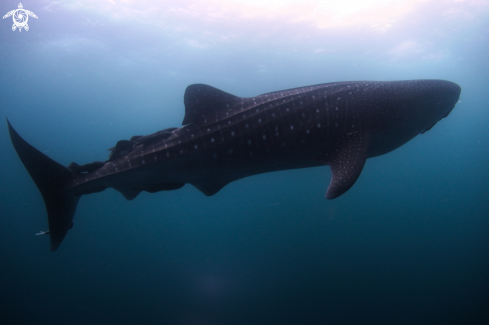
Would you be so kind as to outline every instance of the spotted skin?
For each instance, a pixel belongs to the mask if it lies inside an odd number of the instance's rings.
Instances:
[[[185,111],[184,126],[165,130],[144,137],[136,136],[117,145],[108,161],[78,166],[77,171],[72,170],[55,189],[60,193],[77,197],[112,187],[119,191],[128,199],[133,199],[142,191],[153,192],[176,189],[188,183],[193,185],[207,195],[213,195],[230,182],[252,175],[281,170],[329,165],[332,172],[332,178],[325,198],[332,199],[344,194],[357,180],[367,159],[390,152],[431,127],[442,118],[447,116],[458,101],[461,89],[457,84],[442,80],[411,80],[382,82],[370,81],[338,82],[291,89],[245,98],[232,95],[207,85],[197,84],[187,87],[184,97]],[[13,140],[16,151],[22,150],[23,142]]]
[[[453,97],[445,106],[442,115],[452,109],[458,97],[457,86],[450,82],[434,80],[418,80],[394,82],[348,82],[324,84],[275,92],[249,98],[236,97],[206,85],[190,85],[185,94],[186,115],[183,122],[187,125],[175,130],[171,136],[150,144],[136,146],[128,153],[107,163],[95,172],[74,177],[67,187],[74,190],[82,184],[83,190],[87,183],[104,181],[104,185],[110,187],[112,179],[119,178],[125,173],[134,173],[136,169],[151,170],[151,181],[159,183],[182,183],[201,184],[197,188],[216,187],[214,183],[227,183],[250,175],[277,170],[310,167],[327,164],[333,169],[333,179],[330,187],[351,187],[351,182],[347,184],[342,176],[334,177],[335,171],[359,175],[364,163],[358,161],[393,150],[424,130],[432,120],[426,121],[419,118],[413,110],[421,108],[422,118],[433,116],[437,120],[442,117],[433,112],[433,99],[438,103],[444,99],[436,99],[445,91]],[[344,142],[359,152],[354,163],[345,164],[340,155],[335,163],[331,157],[325,160],[317,158],[327,155],[330,149],[339,150]],[[128,185],[136,191],[143,191],[148,180],[133,179]],[[414,120],[407,125],[402,125],[403,117]],[[401,134],[396,134],[396,128],[410,128]],[[343,194],[348,188],[334,191]],[[215,191],[202,191],[211,196]],[[330,191],[328,198],[337,197]],[[182,164],[191,170],[179,168]],[[382,139],[386,134],[390,139]],[[158,176],[154,170],[157,165]]]

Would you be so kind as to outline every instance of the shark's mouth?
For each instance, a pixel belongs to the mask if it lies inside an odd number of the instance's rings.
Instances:
[[[436,125],[438,121],[435,122],[423,131],[420,133],[423,134],[431,129]]]
[[[457,105],[455,103],[447,112],[447,113],[438,120],[428,127],[423,131],[420,133],[422,134],[428,131],[434,127],[438,122],[444,118],[448,117],[448,115],[452,112],[453,108]]]
[[[452,112],[453,108],[457,105],[455,103],[451,108],[446,114],[447,115],[445,115],[441,118],[445,118],[449,116],[448,115]]]

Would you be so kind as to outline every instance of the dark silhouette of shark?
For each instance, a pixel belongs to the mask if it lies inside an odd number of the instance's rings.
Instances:
[[[442,80],[381,81],[336,82],[274,92],[250,98],[237,97],[207,85],[196,84],[188,86],[184,95],[185,115],[182,127],[166,129],[146,136],[137,136],[117,142],[107,161],[80,165],[73,163],[65,167],[52,160],[22,139],[7,120],[12,142],[21,160],[42,194],[48,214],[49,230],[38,234],[49,233],[52,251],[56,250],[71,227],[78,200],[83,195],[101,191],[111,187],[122,193],[128,201],[134,199],[141,191],[154,192],[179,189],[188,182],[208,196],[214,195],[228,183],[252,175],[281,170],[329,165],[333,174],[325,198],[332,199],[344,194],[357,180],[367,159],[387,153],[399,147],[417,135],[430,129],[441,119],[449,114],[459,99],[461,89],[457,84]]]

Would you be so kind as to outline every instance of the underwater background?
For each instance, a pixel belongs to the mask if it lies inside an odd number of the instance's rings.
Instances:
[[[460,101],[450,115],[430,130],[391,153],[368,160],[359,179],[345,195],[328,202],[324,197],[330,178],[329,166],[257,175],[231,183],[213,197],[206,197],[190,184],[177,191],[142,193],[131,202],[112,189],[81,198],[73,225],[57,252],[49,252],[49,236],[33,236],[48,226],[42,197],[16,154],[9,138],[6,122],[0,123],[0,324],[461,324],[489,324],[489,0],[368,0],[362,1],[276,0],[66,1],[29,0],[21,4],[39,18],[28,17],[29,30],[12,31],[12,16],[0,20],[0,116],[8,118],[20,135],[35,147],[63,165],[105,160],[116,141],[181,125],[184,114],[183,95],[187,85],[202,82],[238,96],[252,96],[273,91],[328,82],[358,80],[447,79],[462,86]],[[18,8],[18,1],[0,1],[0,15]]]

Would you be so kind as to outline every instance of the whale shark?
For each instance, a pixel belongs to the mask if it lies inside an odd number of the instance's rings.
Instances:
[[[127,140],[120,140],[110,149],[110,157],[105,161],[97,161],[81,165],[73,162],[68,166],[61,165],[32,146],[17,133],[7,118],[10,137],[17,154],[40,191],[47,211],[49,230],[37,234],[49,234],[51,251],[56,251],[71,227],[80,196],[112,188],[118,191],[128,200],[134,199],[142,190],[151,193],[178,189],[189,183],[208,196],[214,195],[231,182],[254,175],[276,171],[329,165],[331,172],[331,179],[325,199],[334,199],[348,191],[358,179],[367,159],[385,154],[401,146],[416,136],[429,130],[452,111],[459,99],[461,88],[455,83],[443,80],[409,80],[404,81],[360,81],[327,83],[273,92],[251,97],[239,97],[204,84],[194,84],[187,87],[184,95],[185,115],[181,127],[169,128],[144,136],[133,136]]]

